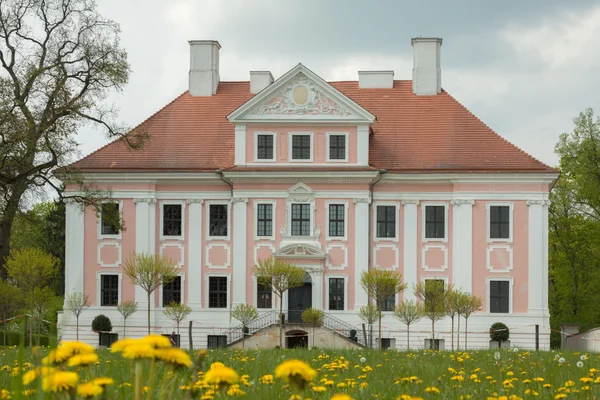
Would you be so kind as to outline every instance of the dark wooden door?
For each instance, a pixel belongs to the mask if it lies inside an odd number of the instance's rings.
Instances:
[[[303,286],[296,287],[289,290],[288,297],[288,319],[290,323],[295,323],[302,322],[301,317],[302,312],[306,309],[311,307],[312,303],[312,283],[304,283]]]

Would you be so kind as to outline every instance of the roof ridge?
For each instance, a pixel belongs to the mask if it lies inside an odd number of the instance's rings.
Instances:
[[[519,147],[502,136],[484,122],[473,113],[465,106],[459,101],[442,88],[442,92],[444,93],[453,101],[489,130],[493,134],[512,147],[521,153],[526,156],[545,167],[547,169],[556,170],[556,168],[550,166],[539,160]]]
[[[190,91],[186,90],[184,92],[176,97],[157,111],[148,117],[125,134],[122,136],[118,137],[102,146],[96,150],[90,153],[67,165],[66,167],[70,167],[76,164],[84,159],[89,157],[97,153],[107,147],[123,139],[124,137],[137,129],[156,115],[161,112]]]

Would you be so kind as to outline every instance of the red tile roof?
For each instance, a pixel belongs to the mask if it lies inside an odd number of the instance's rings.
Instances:
[[[552,172],[556,171],[513,145],[494,132],[445,91],[435,96],[417,96],[412,93],[411,81],[395,81],[393,89],[359,89],[356,81],[329,83],[334,87],[376,116],[370,139],[370,163],[373,167],[398,172]],[[249,82],[221,82],[216,95],[209,97],[192,97],[186,92],[145,121],[137,129],[150,134],[151,138],[142,150],[130,150],[123,140],[117,140],[71,165],[84,171],[162,171],[166,170],[189,171],[211,171],[230,168],[234,166],[234,128],[226,117],[250,98]]]

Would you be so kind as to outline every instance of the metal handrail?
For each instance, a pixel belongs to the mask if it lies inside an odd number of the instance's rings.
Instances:
[[[328,313],[324,313],[323,326],[328,329],[333,331],[364,347],[368,347],[368,343],[365,343],[363,335],[360,334],[360,329]]]
[[[258,318],[247,325],[248,331],[249,329],[248,335],[250,335],[279,322],[277,317],[278,311],[276,310],[272,310],[262,313]],[[243,338],[244,334],[242,330],[244,325],[238,325],[223,333],[228,336],[228,344],[232,343]]]

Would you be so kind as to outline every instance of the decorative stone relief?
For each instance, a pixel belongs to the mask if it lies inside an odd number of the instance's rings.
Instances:
[[[402,205],[419,205],[419,200],[402,200]]]
[[[152,198],[135,198],[134,197],[133,202],[137,204],[138,203],[147,203],[151,204],[156,203],[156,199]]]
[[[255,115],[332,115],[345,117],[351,115],[351,112],[332,99],[326,94],[302,73],[298,73],[288,84],[283,87],[269,100],[265,103],[255,108],[251,113]]]
[[[371,204],[371,199],[369,198],[355,198],[354,200],[353,198],[353,203],[356,204],[362,203],[367,204]]]
[[[543,205],[549,206],[551,202],[549,201],[551,200],[527,200],[526,203],[528,206],[533,205],[540,205],[545,206]]]
[[[188,199],[185,201],[187,205],[194,204],[203,204],[204,202],[204,200],[202,199]]]
[[[472,200],[462,199],[454,199],[450,201],[451,206],[452,205],[459,205],[457,206],[464,205],[474,205],[476,201]]]
[[[298,183],[288,190],[288,202],[301,203],[310,202],[314,200],[314,191],[308,186],[302,183]]]
[[[286,257],[291,258],[295,257],[302,258],[325,258],[326,254],[322,250],[312,246],[303,244],[291,244],[283,247],[277,251],[273,254],[278,257]]]

